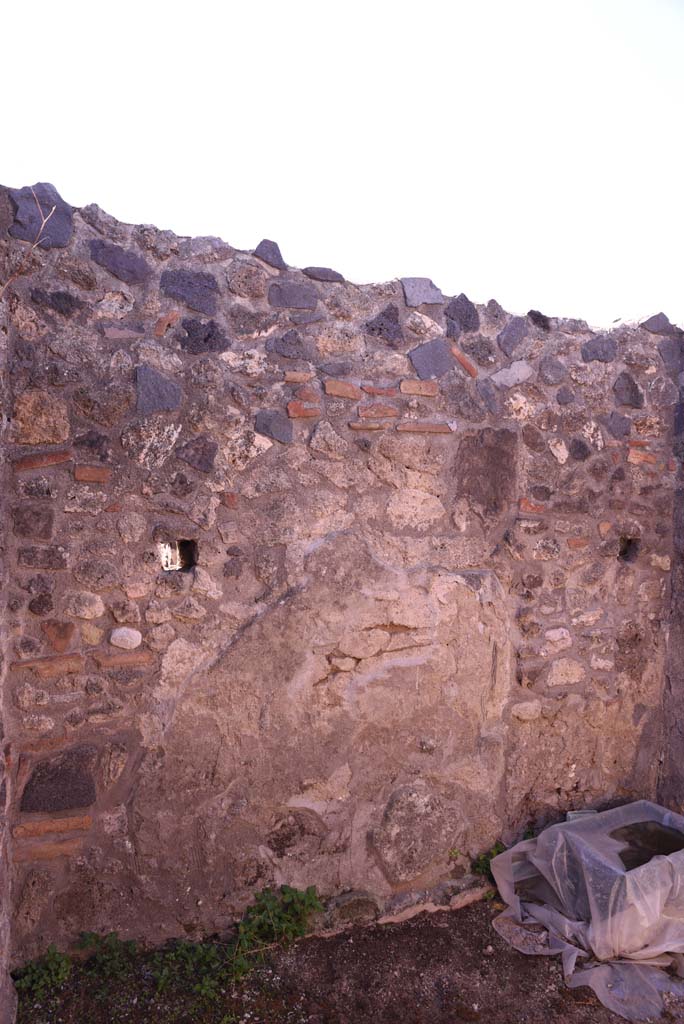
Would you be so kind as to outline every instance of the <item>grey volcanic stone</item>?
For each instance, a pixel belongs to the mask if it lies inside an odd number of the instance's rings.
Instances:
[[[545,331],[550,331],[551,325],[549,317],[537,310],[530,310],[527,314],[528,318],[533,325]]]
[[[451,299],[444,312],[447,318],[447,334],[451,337],[457,337],[460,332],[469,333],[479,330],[480,322],[479,314],[475,306],[463,292],[460,295]]]
[[[403,335],[401,325],[399,319],[399,312],[398,307],[394,304],[389,304],[377,316],[366,322],[365,327],[366,333],[374,337],[380,337],[391,343],[395,343],[403,340]]]
[[[41,761],[35,767],[23,791],[20,808],[22,812],[54,812],[91,806],[96,800],[96,790],[91,768],[96,755],[96,748],[86,745],[81,745],[52,758]]]
[[[202,434],[180,446],[176,448],[176,455],[181,459],[199,471],[205,473],[211,472],[218,449],[218,444],[206,435]]]
[[[614,438],[619,439],[629,435],[631,431],[632,423],[630,418],[621,414],[616,411],[612,411],[602,422],[604,422],[608,430]]]
[[[28,608],[34,615],[39,616],[46,615],[53,611],[54,607],[52,597],[48,594],[43,593],[31,599],[28,604]]]
[[[447,405],[448,410],[453,412],[458,418],[469,422],[480,423],[486,416],[486,406],[474,387],[473,382],[460,378],[456,379],[449,379],[441,386]]]
[[[466,498],[474,505],[478,506],[486,516],[498,516],[508,511],[515,490],[517,437],[512,430],[484,428],[475,434],[464,438],[459,446],[455,467],[456,494],[460,498]]]
[[[227,338],[217,323],[213,320],[205,322],[195,319],[184,319],[181,325],[183,330],[177,336],[182,348],[192,354],[198,354],[208,352],[220,352],[225,351],[231,347],[231,343]]]
[[[307,359],[307,349],[300,336],[296,330],[293,329],[286,332],[285,334],[278,338],[268,340],[265,347],[267,352],[276,354],[288,359]]]
[[[672,336],[667,336],[662,338],[658,343],[658,350],[664,364],[668,371],[673,372],[678,372],[682,365],[682,342],[679,338]]]
[[[419,277],[407,277],[401,279],[406,305],[410,307],[415,307],[425,304],[437,304],[444,301],[444,297],[442,293],[429,278]]]
[[[182,390],[179,385],[165,377],[151,366],[144,364],[136,368],[137,404],[137,411],[139,415],[146,416],[162,411],[171,411],[179,408],[182,400]]]
[[[559,405],[564,406],[574,403],[575,399],[575,394],[569,386],[563,385],[558,391],[556,395],[556,400]]]
[[[440,378],[454,367],[454,358],[449,344],[445,339],[437,338],[417,347],[409,352],[409,357],[420,379]]]
[[[54,513],[52,509],[38,506],[21,505],[12,509],[13,528],[16,535],[24,537],[30,537],[41,540],[50,540],[52,535],[54,520]]]
[[[530,364],[524,361],[515,361],[508,367],[499,370],[496,374],[492,375],[491,379],[497,387],[505,387],[509,388],[524,382],[532,376],[534,371]]]
[[[314,280],[333,283],[344,282],[344,277],[338,272],[329,268],[319,267],[307,267],[302,271],[305,275]]]
[[[546,451],[546,440],[542,432],[532,424],[527,423],[523,426],[522,433],[522,439],[524,444],[531,450],[540,453]]]
[[[476,389],[490,414],[498,416],[501,412],[501,400],[497,389],[489,378],[484,378],[476,382]]]
[[[49,546],[35,546],[19,548],[18,559],[20,565],[31,568],[50,569],[67,569],[67,553],[64,548],[56,545]]]
[[[31,291],[31,299],[36,305],[47,308],[65,317],[71,317],[77,312],[85,307],[85,303],[77,297],[66,291],[54,291],[49,293],[39,288],[33,288]]]
[[[583,439],[578,438],[574,438],[570,442],[569,449],[570,456],[577,461],[584,461],[589,458],[592,453],[592,449],[590,447]]]
[[[558,359],[550,355],[546,355],[541,359],[539,367],[539,376],[543,383],[550,385],[555,385],[560,383],[565,377],[567,372],[564,364]]]
[[[254,255],[269,265],[280,270],[286,270],[287,266],[282,257],[278,244],[271,240],[263,239],[259,244],[254,251]]]
[[[641,327],[651,333],[661,335],[668,335],[681,333],[676,326],[672,325],[667,316],[662,311],[649,318],[640,324]]]
[[[496,350],[491,340],[481,335],[477,335],[473,338],[465,339],[461,341],[461,349],[476,362],[479,366],[486,367],[496,364],[497,356]]]
[[[45,217],[53,207],[57,207],[46,225],[40,245],[42,249],[63,248],[69,244],[73,230],[73,215],[71,206],[64,202],[52,184],[46,183],[38,183],[33,186],[34,196],[31,187],[27,186],[17,190],[9,190],[9,195],[14,207],[14,224],[9,228],[9,233],[12,237],[34,243],[40,230],[41,218],[36,201],[37,197]]]
[[[513,317],[506,325],[497,337],[497,342],[501,350],[510,358],[515,350],[528,334],[528,324],[526,318],[522,317]]]
[[[615,397],[617,404],[628,406],[634,408],[642,408],[644,404],[644,395],[634,379],[627,371],[623,371],[616,380],[613,386]]]
[[[107,270],[113,275],[123,281],[130,284],[142,283],[151,276],[152,271],[143,257],[131,250],[127,250],[115,244],[108,242],[103,239],[93,239],[90,243],[90,254],[93,261]]]
[[[318,301],[318,293],[313,286],[288,281],[272,282],[269,288],[268,295],[268,301],[272,306],[282,308],[309,309],[314,310]]]
[[[289,317],[290,322],[296,325],[304,325],[318,322],[326,318],[324,313],[316,311],[304,311],[306,312],[291,313]]]
[[[215,313],[217,304],[218,286],[214,277],[206,272],[178,269],[180,270],[167,270],[162,273],[160,281],[160,289],[165,295],[183,302],[192,309],[210,316]]]
[[[255,421],[255,429],[257,433],[285,444],[293,442],[293,426],[292,422],[282,411],[276,410],[261,410],[256,414]]]
[[[612,362],[616,358],[617,352],[617,344],[614,338],[607,336],[601,336],[590,339],[581,348],[581,355],[584,362],[598,361],[606,363]]]

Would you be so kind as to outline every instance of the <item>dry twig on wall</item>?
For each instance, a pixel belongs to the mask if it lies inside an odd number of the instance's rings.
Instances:
[[[33,253],[45,239],[45,229],[50,219],[55,212],[56,208],[54,204],[47,215],[46,215],[33,188],[31,188],[32,193],[38,209],[41,222],[38,231],[34,240],[25,251],[15,270],[10,275],[5,283],[0,286],[0,302],[4,297],[5,293],[9,287],[14,281],[28,270]]]

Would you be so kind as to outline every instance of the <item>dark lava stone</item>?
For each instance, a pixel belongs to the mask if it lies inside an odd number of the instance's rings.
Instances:
[[[314,280],[325,282],[344,282],[344,277],[338,272],[328,268],[318,267],[307,267],[302,271],[305,275]]]
[[[550,355],[546,355],[541,359],[539,369],[539,377],[545,384],[552,385],[558,384],[563,380],[566,375],[566,366],[558,359]]]
[[[160,290],[167,296],[180,300],[192,309],[210,316],[215,313],[217,304],[218,286],[214,277],[206,272],[180,269],[176,270],[167,270],[162,273],[160,281]]]
[[[419,378],[423,379],[440,378],[454,367],[454,358],[449,344],[444,338],[436,338],[417,347],[409,352],[409,357]]]
[[[546,331],[549,331],[551,326],[549,318],[544,314],[536,310],[529,310],[527,316],[534,326]]]
[[[513,317],[506,325],[497,337],[497,342],[502,351],[510,358],[514,351],[524,339],[528,332],[528,325],[525,317]]]
[[[286,270],[287,266],[282,257],[278,244],[271,240],[263,239],[259,244],[254,251],[254,255],[264,262],[277,269],[282,270]]]
[[[182,390],[179,385],[165,377],[153,367],[144,364],[137,367],[136,372],[137,402],[137,413],[142,416],[147,416],[160,411],[171,411],[179,408],[182,400]]]
[[[286,414],[279,410],[261,410],[257,412],[255,419],[255,429],[257,433],[283,443],[291,443],[293,439],[293,428],[292,421],[288,418]]]
[[[36,765],[23,791],[20,808],[22,812],[53,812],[91,806],[96,800],[96,790],[91,768],[96,755],[96,747],[82,745],[40,762]]]
[[[218,449],[218,444],[206,435],[198,435],[197,437],[176,448],[175,452],[177,456],[199,471],[205,473],[211,472]]]
[[[41,224],[41,209],[43,216],[47,216],[54,206],[54,212],[50,217],[41,236],[40,248],[47,250],[51,248],[64,248],[69,244],[73,230],[73,210],[61,197],[53,185],[48,183],[36,183],[32,188],[27,186],[17,190],[9,190],[10,199],[14,207],[14,224],[9,228],[9,233],[12,237],[33,243],[38,237]]]
[[[318,301],[318,293],[313,286],[290,281],[276,281],[269,286],[268,301],[272,306],[280,308],[289,308],[311,310],[315,309]]]
[[[592,450],[588,444],[583,440],[579,438],[574,438],[570,441],[569,450],[570,456],[577,461],[584,461],[589,458],[592,453]]]
[[[628,406],[634,408],[642,408],[644,404],[644,395],[634,379],[627,371],[623,371],[617,378],[613,386],[613,390],[617,404]]]
[[[621,414],[616,411],[612,411],[608,417],[603,421],[611,434],[614,438],[619,439],[629,435],[631,431],[632,423],[630,418]]]
[[[293,329],[286,332],[285,334],[278,338],[268,340],[265,347],[267,352],[276,354],[288,359],[307,359],[307,349],[297,331]]]
[[[480,325],[480,321],[479,314],[474,304],[468,298],[465,294],[461,293],[460,295],[452,299],[445,308],[445,313],[447,320],[452,322],[458,329],[457,333],[447,332],[452,337],[458,336],[458,331],[462,331],[468,333],[478,330]]]
[[[197,354],[207,352],[220,352],[225,351],[231,347],[231,343],[226,337],[217,323],[213,320],[206,322],[195,319],[184,319],[181,324],[182,330],[177,336],[182,348],[192,354]]]
[[[366,322],[365,327],[366,333],[374,337],[379,337],[391,343],[400,342],[403,338],[402,328],[399,319],[399,312],[398,307],[394,304],[388,304],[377,316]]]
[[[31,298],[34,303],[41,307],[47,308],[65,317],[70,317],[86,305],[77,297],[66,291],[56,291],[48,293],[41,289],[35,288],[31,290]]]
[[[581,348],[581,355],[584,362],[598,361],[606,363],[612,362],[616,358],[617,352],[617,344],[614,338],[605,335],[589,339]]]
[[[90,254],[93,261],[107,270],[114,276],[128,284],[142,283],[151,276],[152,270],[142,256],[131,250],[126,250],[120,246],[102,239],[93,239],[90,243]]]

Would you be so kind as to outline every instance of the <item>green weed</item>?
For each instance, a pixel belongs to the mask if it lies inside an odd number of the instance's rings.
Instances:
[[[55,945],[51,944],[43,956],[26,964],[25,966],[13,973],[16,988],[20,995],[32,1002],[44,1003],[54,997],[68,981],[71,974],[72,964],[70,957],[58,951]]]
[[[487,851],[480,854],[473,860],[471,865],[473,873],[481,875],[488,879],[494,885],[494,878],[491,871],[491,862],[493,858],[504,852],[506,848],[500,840],[496,840],[498,841]]]

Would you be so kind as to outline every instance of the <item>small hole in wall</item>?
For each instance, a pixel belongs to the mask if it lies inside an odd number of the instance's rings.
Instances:
[[[198,562],[198,550],[197,543],[193,540],[185,540],[181,539],[173,542],[161,542],[158,546],[162,568],[166,571],[190,571]]]
[[[619,547],[618,560],[629,563],[636,561],[640,548],[640,540],[637,538],[622,536],[619,540]]]

